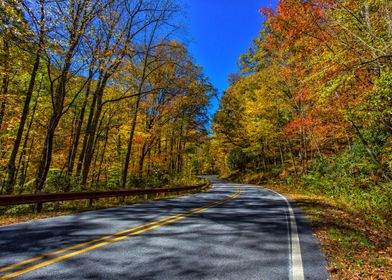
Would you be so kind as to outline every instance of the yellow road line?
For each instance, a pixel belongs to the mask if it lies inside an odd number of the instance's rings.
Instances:
[[[243,189],[237,188],[237,192],[230,196],[224,199],[199,208],[194,209],[184,213],[174,215],[155,221],[129,229],[122,231],[86,242],[67,247],[63,249],[30,259],[11,265],[1,268],[0,272],[8,270],[30,263],[52,256],[101,241],[104,241],[82,249],[48,260],[15,272],[4,275],[0,279],[10,279],[15,277],[37,269],[75,256],[104,246],[109,244],[114,243],[135,235],[175,222],[198,213],[208,210],[208,209],[225,203],[239,196]],[[110,239],[110,238],[115,237],[117,238]]]
[[[134,230],[138,230],[139,229],[147,226],[153,224],[172,218],[172,216],[170,216],[165,218],[145,224],[129,229],[105,236],[92,240],[74,245],[65,248],[49,253],[36,257],[25,260],[18,263],[7,266],[0,268],[0,272],[2,272],[27,264],[43,259],[49,257],[56,255],[81,247],[97,242],[111,238]]]

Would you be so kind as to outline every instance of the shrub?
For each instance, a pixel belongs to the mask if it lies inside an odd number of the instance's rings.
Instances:
[[[63,173],[58,169],[50,169],[44,186],[44,191],[46,192],[55,193],[59,192],[78,191],[80,188],[79,182],[79,178],[73,177]]]
[[[231,170],[244,170],[246,166],[248,159],[246,155],[240,148],[235,148],[237,149],[234,149],[229,153],[227,161],[228,161],[228,166],[230,169]]]

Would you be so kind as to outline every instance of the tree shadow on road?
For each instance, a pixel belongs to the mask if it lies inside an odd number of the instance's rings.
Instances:
[[[150,231],[68,259],[46,267],[42,275],[39,271],[29,273],[29,279],[52,279],[54,274],[59,279],[269,279],[287,279],[289,274],[289,251],[288,218],[286,202],[270,192],[254,188],[248,190],[236,199],[201,213]],[[203,206],[225,197],[234,192],[235,188],[220,188],[219,186],[210,193],[199,194],[188,198],[158,201],[154,203],[82,213],[77,215],[53,218],[40,221],[1,228],[0,233],[0,242],[2,266],[24,259],[86,241],[177,213]],[[298,214],[297,222],[298,232],[304,234],[301,244],[305,272],[310,276],[314,273],[324,269],[325,263],[321,255],[313,253],[320,250],[312,235],[310,227],[297,208],[294,209]]]

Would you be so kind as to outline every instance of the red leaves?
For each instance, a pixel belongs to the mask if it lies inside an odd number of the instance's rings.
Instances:
[[[302,133],[304,129],[310,129],[322,123],[321,119],[320,118],[306,117],[296,117],[286,125],[283,129],[284,134],[287,136],[297,136]]]
[[[260,8],[259,11],[262,15],[268,19],[272,18],[274,16],[274,12],[271,6],[267,7],[269,8]]]

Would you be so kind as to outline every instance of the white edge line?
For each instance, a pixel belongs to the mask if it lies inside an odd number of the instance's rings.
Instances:
[[[296,221],[295,217],[294,212],[289,201],[286,197],[279,193],[270,189],[260,187],[266,190],[270,191],[278,195],[283,198],[287,205],[289,213],[290,225],[291,233],[290,237],[291,257],[291,271],[290,280],[304,280],[304,274],[302,258],[300,244],[299,236],[298,234]]]

